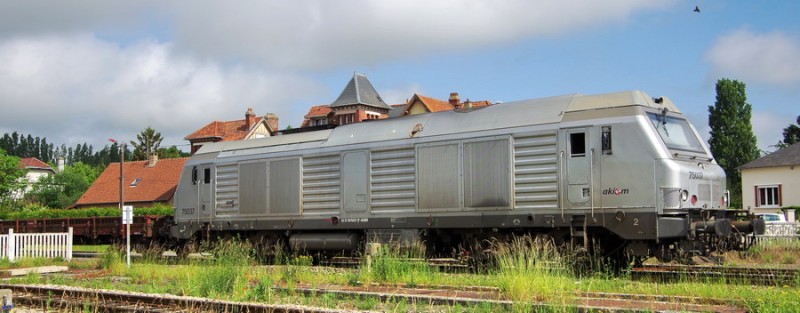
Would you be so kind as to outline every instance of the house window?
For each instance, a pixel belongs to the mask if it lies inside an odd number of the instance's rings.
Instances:
[[[768,185],[766,186],[755,186],[756,202],[756,206],[762,208],[777,207],[781,207],[781,185]]]
[[[139,183],[141,180],[141,178],[136,178],[130,185],[130,187],[136,187]]]

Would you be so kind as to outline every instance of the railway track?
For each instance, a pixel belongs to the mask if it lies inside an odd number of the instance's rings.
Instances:
[[[698,280],[721,281],[728,283],[750,284],[757,285],[772,285],[781,286],[785,285],[792,286],[800,285],[800,270],[796,269],[764,268],[749,268],[717,266],[695,266],[673,265],[645,265],[647,266],[631,269],[630,274],[631,279],[636,280],[652,280],[664,282],[671,282],[689,280]]]
[[[285,305],[235,302],[210,299],[162,294],[151,294],[57,286],[21,285],[15,285],[1,284],[0,289],[12,289],[15,305],[52,311],[71,311],[86,310],[106,312],[249,312],[258,313],[262,312],[279,313],[338,313],[347,311],[296,305]]]
[[[1,289],[12,289],[16,306],[52,311],[150,312],[262,312],[287,313],[304,312],[311,313],[322,312],[327,313],[350,312],[349,311],[305,306],[234,302],[192,297],[90,289],[70,287],[33,285],[0,285]],[[440,286],[409,288],[394,286],[371,286],[369,290],[343,286],[296,286],[291,292],[313,297],[329,294],[339,299],[374,298],[382,302],[393,301],[403,301],[425,306],[453,306],[471,307],[489,305],[498,310],[511,310],[521,304],[499,298],[495,289],[485,288],[455,290]],[[526,307],[533,311],[544,311],[564,309],[577,312],[730,312],[738,313],[747,311],[731,305],[729,301],[713,301],[697,298],[597,293],[580,293],[565,302],[559,301],[555,304],[541,303],[527,303]],[[284,289],[277,286],[275,290],[280,291]]]

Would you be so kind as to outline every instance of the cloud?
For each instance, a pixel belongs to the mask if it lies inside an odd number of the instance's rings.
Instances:
[[[235,65],[224,66],[212,61],[178,55],[171,44],[143,41],[123,47],[87,34],[74,34],[67,36],[48,36],[33,38],[8,40],[0,43],[0,104],[2,132],[19,131],[46,138],[51,142],[86,142],[102,146],[107,137],[135,138],[135,134],[151,125],[173,144],[181,144],[185,135],[213,120],[242,119],[247,107],[253,107],[258,115],[270,112],[283,116],[298,116],[291,104],[306,95],[320,93],[327,91],[312,80],[290,73],[266,73]],[[66,139],[62,134],[71,134]]]
[[[526,1],[443,1],[410,0],[404,1],[305,1],[300,3],[279,1],[249,1],[235,5],[225,2],[205,1],[187,6],[181,5],[171,10],[176,17],[175,28],[175,41],[178,46],[215,57],[230,56],[259,61],[266,65],[281,68],[323,69],[354,64],[375,64],[386,60],[476,49],[489,49],[493,46],[535,36],[550,35],[604,23],[623,21],[635,11],[665,5],[657,2],[631,0],[598,2]]]
[[[383,61],[479,49],[486,49],[523,39],[556,34],[609,23],[623,23],[633,14],[645,10],[668,6],[672,1],[622,0],[608,1],[538,1],[516,0],[494,1],[472,0],[447,0],[439,1],[417,0],[394,1],[362,0],[328,1],[324,0],[292,1],[247,0],[234,2],[224,2],[207,0],[170,2],[160,1],[111,2],[107,1],[49,2],[33,0],[9,0],[0,5],[0,35],[37,35],[64,32],[91,32],[120,37],[134,36],[142,30],[160,32],[160,40],[173,42],[175,50],[204,58],[209,57],[249,62],[269,68],[314,70],[377,64]]]
[[[705,58],[712,64],[712,74],[717,77],[728,77],[748,82],[772,84],[784,86],[796,86],[800,81],[800,38],[791,36],[785,33],[777,31],[768,33],[755,33],[746,29],[741,29],[720,37],[707,52]]]

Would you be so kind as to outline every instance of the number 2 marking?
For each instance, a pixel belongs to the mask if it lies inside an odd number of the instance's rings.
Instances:
[[[638,218],[634,218],[633,221],[633,226],[639,226],[639,220]]]

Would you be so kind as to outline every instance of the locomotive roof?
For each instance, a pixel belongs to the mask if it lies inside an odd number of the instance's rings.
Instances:
[[[680,113],[676,106],[666,97],[655,99],[640,91],[627,91],[596,95],[585,95],[575,94],[510,102],[479,108],[422,114],[343,125],[333,129],[277,136],[259,139],[206,144],[196,154],[213,153],[227,151],[304,143],[322,146],[333,146],[380,141],[409,139],[415,127],[423,129],[414,136],[427,137],[466,132],[473,132],[505,128],[556,123],[560,122],[566,113],[624,107],[637,106],[659,109],[666,108],[670,111]]]

